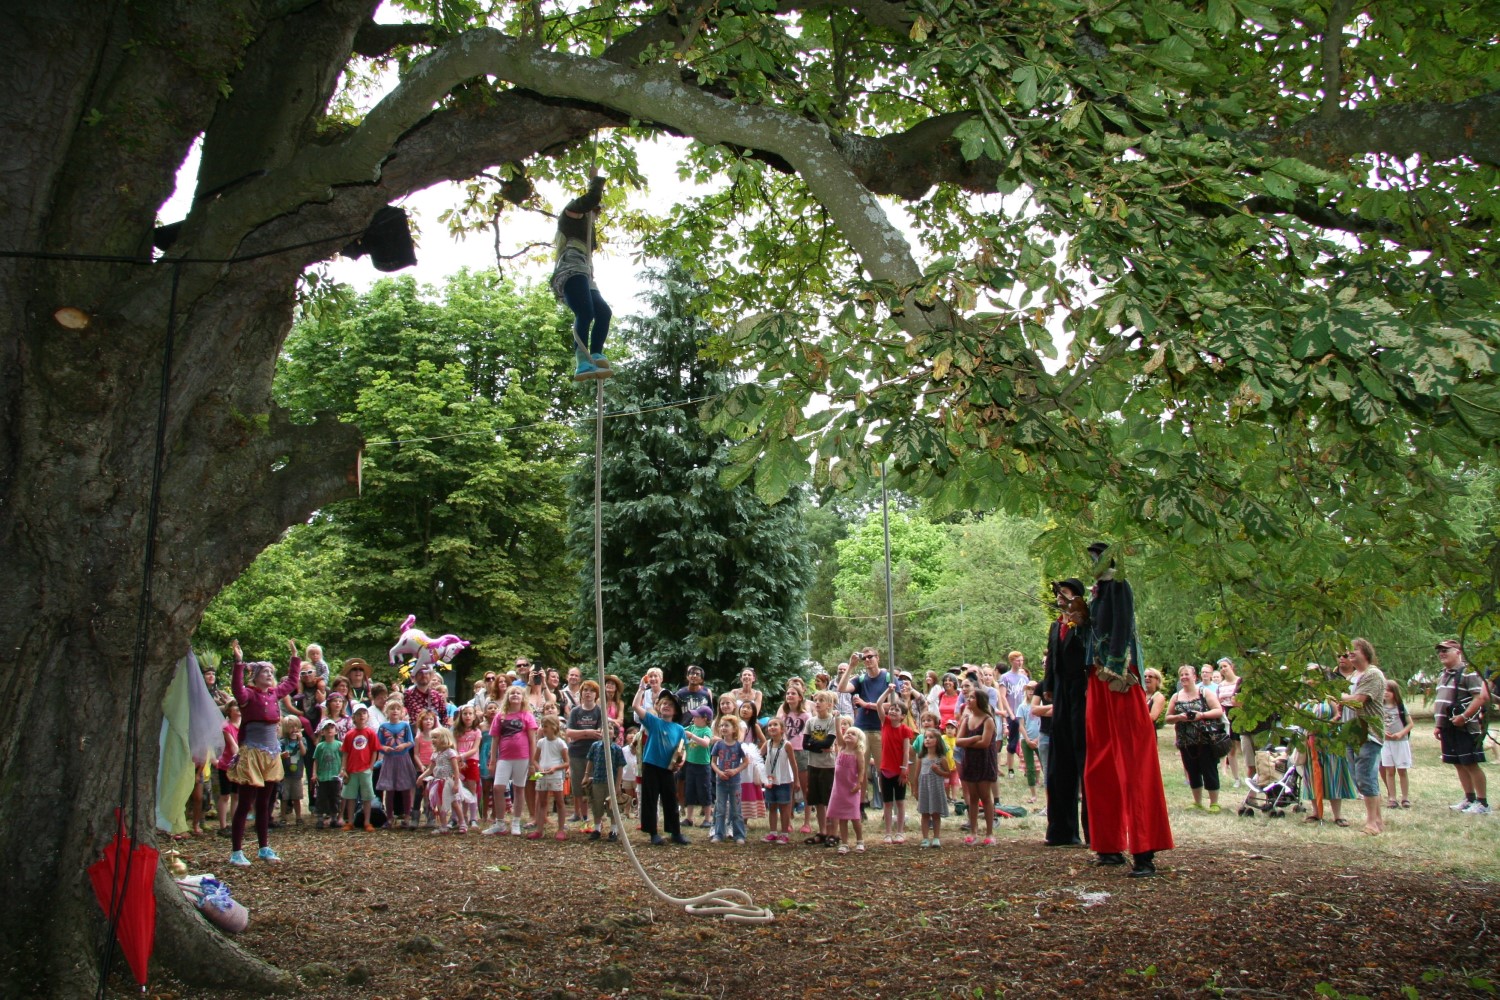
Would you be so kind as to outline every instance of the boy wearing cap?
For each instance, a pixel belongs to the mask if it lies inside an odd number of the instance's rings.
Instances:
[[[322,721],[318,730],[318,741],[313,752],[316,809],[319,815],[318,828],[328,828],[337,824],[340,810],[342,753],[335,720],[328,718]]]
[[[708,810],[712,803],[709,778],[710,768],[710,755],[709,746],[713,732],[711,727],[712,711],[706,704],[692,710],[686,732],[692,738],[688,740],[685,751],[685,761],[682,773],[683,824],[687,826],[694,826],[694,807],[702,807],[701,826],[709,826]]]
[[[343,782],[342,796],[345,812],[343,830],[353,830],[354,804],[357,800],[363,802],[363,830],[374,831],[370,819],[375,792],[371,773],[378,749],[376,734],[368,725],[369,711],[361,705],[354,711],[353,726],[345,737],[341,749],[343,765],[340,777]]]

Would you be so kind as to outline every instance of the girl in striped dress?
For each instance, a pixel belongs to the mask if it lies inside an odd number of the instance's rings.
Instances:
[[[748,826],[751,820],[765,818],[767,814],[764,796],[764,759],[759,748],[765,743],[765,736],[757,718],[754,703],[747,700],[739,703],[738,716],[742,724],[742,744],[750,761],[741,784],[742,816]]]

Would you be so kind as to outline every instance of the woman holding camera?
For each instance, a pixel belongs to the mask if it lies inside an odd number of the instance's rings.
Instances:
[[[1203,810],[1202,795],[1206,788],[1209,798],[1208,813],[1220,813],[1218,802],[1219,787],[1218,758],[1211,735],[1200,723],[1223,720],[1224,712],[1215,694],[1197,684],[1197,674],[1193,666],[1184,664],[1179,669],[1179,687],[1168,703],[1163,721],[1176,724],[1176,744],[1188,777],[1194,800],[1194,809]]]

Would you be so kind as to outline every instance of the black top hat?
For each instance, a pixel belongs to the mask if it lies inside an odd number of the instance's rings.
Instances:
[[[1079,580],[1075,578],[1071,578],[1059,581],[1055,581],[1050,585],[1055,595],[1060,589],[1065,587],[1072,591],[1073,594],[1080,597],[1087,593],[1085,585]]]

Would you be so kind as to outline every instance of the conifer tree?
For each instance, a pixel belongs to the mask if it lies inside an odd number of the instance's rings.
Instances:
[[[680,265],[650,274],[649,317],[627,319],[617,337],[629,350],[607,383],[601,506],[605,652],[610,671],[635,679],[652,666],[662,668],[670,685],[680,683],[688,663],[702,665],[711,688],[724,691],[744,667],[754,668],[768,691],[799,666],[804,656],[804,598],[813,574],[812,551],[802,523],[803,500],[797,492],[769,506],[758,498],[748,482],[727,490],[719,481],[734,442],[701,426],[698,407],[731,386],[732,374],[699,353],[712,331],[694,315],[693,301],[702,292]],[[593,455],[589,446],[574,472],[571,544],[583,565],[576,609],[575,650],[590,660],[594,651],[593,508]]]

